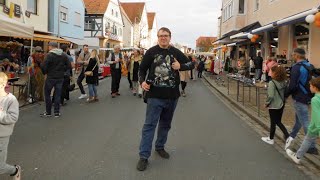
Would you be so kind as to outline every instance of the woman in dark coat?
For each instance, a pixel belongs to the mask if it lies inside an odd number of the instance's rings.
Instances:
[[[86,75],[86,82],[88,85],[89,93],[89,97],[87,100],[87,102],[91,102],[98,101],[97,88],[96,86],[99,84],[99,77],[98,73],[99,67],[99,59],[97,55],[97,50],[95,49],[93,49],[91,53],[91,54],[87,68],[86,67],[85,72],[92,71],[94,75],[90,76]]]

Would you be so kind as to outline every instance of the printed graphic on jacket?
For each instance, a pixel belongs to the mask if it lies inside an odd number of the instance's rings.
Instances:
[[[175,86],[175,81],[174,74],[171,68],[171,59],[174,59],[168,55],[165,56],[161,55],[156,55],[154,61],[155,68],[154,71],[155,78],[154,79],[154,84],[152,84],[156,87],[171,87],[171,88]]]

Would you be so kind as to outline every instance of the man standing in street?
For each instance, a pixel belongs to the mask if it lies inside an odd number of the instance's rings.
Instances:
[[[295,124],[289,137],[286,141],[285,150],[289,147],[291,143],[297,135],[302,126],[306,136],[309,124],[309,105],[311,101],[311,95],[310,88],[308,85],[308,81],[309,73],[307,67],[310,67],[311,65],[306,59],[305,54],[305,50],[300,48],[296,48],[293,54],[293,58],[296,63],[292,66],[290,76],[290,83],[288,89],[286,93],[286,97],[291,95],[294,101],[295,115],[296,119],[295,120]],[[315,146],[315,142],[314,141],[307,152],[307,153],[314,154],[318,154],[318,151]]]
[[[146,92],[147,104],[146,117],[144,125],[142,129],[142,135],[139,152],[140,159],[137,165],[137,169],[140,171],[144,171],[147,167],[148,163],[148,159],[151,155],[152,145],[156,127],[159,121],[157,139],[155,143],[155,150],[162,158],[169,159],[170,155],[164,150],[167,139],[168,133],[171,127],[171,124],[175,109],[180,95],[179,86],[180,82],[179,71],[191,70],[194,66],[192,62],[179,50],[174,47],[170,46],[171,32],[168,28],[163,27],[158,32],[158,45],[155,46],[149,49],[144,56],[140,66],[139,75],[139,80],[142,87]]]
[[[71,64],[68,59],[68,58],[63,52],[61,49],[58,49],[58,43],[54,42],[50,42],[49,45],[49,52],[46,57],[44,63],[42,67],[43,74],[46,74],[47,76],[45,83],[44,92],[45,90],[45,96],[46,110],[42,115],[41,113],[41,117],[51,117],[52,100],[51,99],[51,92],[53,88],[55,89],[54,108],[54,113],[55,117],[60,117],[60,102],[62,87],[64,79],[64,75],[66,70],[71,68]]]
[[[89,50],[88,45],[83,45],[83,52],[81,52],[77,61],[78,65],[79,63],[81,67],[81,70],[77,80],[77,84],[81,92],[81,97],[80,95],[79,99],[83,99],[87,97],[87,93],[86,95],[84,88],[82,84],[82,82],[85,77],[84,73],[86,66],[87,64],[88,66],[88,61],[90,57],[90,53]]]
[[[254,59],[255,75],[255,79],[257,80],[261,80],[262,73],[263,63],[263,58],[261,56],[261,52],[258,52],[258,56],[255,58]]]
[[[114,51],[108,56],[107,61],[110,65],[112,81],[111,88],[111,94],[112,98],[115,98],[116,96],[120,96],[119,89],[121,77],[121,63],[123,63],[123,59],[122,55],[120,51],[120,47],[121,46],[117,45],[114,47]]]

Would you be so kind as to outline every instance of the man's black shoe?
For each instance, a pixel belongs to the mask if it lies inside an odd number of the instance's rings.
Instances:
[[[159,156],[165,159],[169,159],[170,157],[169,153],[167,153],[164,149],[160,149],[155,151],[159,154]]]
[[[137,170],[142,171],[146,170],[146,169],[148,165],[148,160],[146,159],[140,158],[140,160],[138,162],[137,166]]]
[[[318,148],[309,148],[307,152],[307,153],[315,155],[319,155],[319,153],[317,149]]]

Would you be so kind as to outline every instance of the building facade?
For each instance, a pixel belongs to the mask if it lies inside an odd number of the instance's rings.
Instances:
[[[49,24],[48,28],[51,33],[56,36],[65,38],[75,44],[79,45],[83,45],[84,41],[84,25],[85,5],[83,0],[75,0],[71,1],[65,0],[49,0]]]
[[[128,16],[122,7],[121,5],[120,8],[123,20],[124,25],[123,32],[123,47],[126,48],[132,48],[134,45],[133,38],[134,40],[134,29],[133,24]]]
[[[85,23],[84,27],[85,35],[85,41],[91,44],[95,47],[106,48],[112,48],[116,45],[122,45],[123,37],[123,26],[124,26],[119,5],[118,0],[84,0],[86,8]]]
[[[147,49],[150,43],[148,41],[149,28],[148,27],[148,21],[146,8],[144,2],[136,2],[134,3],[121,3],[121,5],[128,16],[130,20],[133,24],[134,33],[133,40],[134,47],[139,48],[143,48]]]
[[[148,12],[147,14],[148,22],[148,27],[149,31],[148,36],[148,40],[149,44],[148,47],[151,47],[157,45],[158,41],[157,35],[158,29],[158,27],[156,17],[156,13],[152,12]]]
[[[319,67],[320,63],[317,59],[320,55],[320,47],[317,45],[320,41],[320,29],[313,24],[315,23],[308,23],[305,21],[305,17],[310,14],[315,14],[318,10],[312,11],[312,9],[317,9],[320,4],[318,0],[301,1],[297,0],[223,0],[221,15],[221,20],[220,29],[221,33],[220,42],[225,45],[232,43],[236,43],[236,47],[230,48],[227,54],[234,54],[234,60],[242,56],[248,58],[256,55],[256,52],[261,52],[265,60],[269,56],[291,60],[291,55],[294,48],[301,47],[307,51],[307,57],[314,65]],[[251,42],[247,37],[248,33],[258,35],[259,38],[254,42]],[[283,9],[290,4],[290,8]]]
[[[113,48],[116,45],[120,45],[122,48],[123,44],[123,31],[124,25],[118,0],[110,0],[109,4],[103,18],[103,30],[104,36],[108,39],[105,43],[104,41],[103,47],[109,48]]]
[[[0,0],[0,14],[11,17],[11,18],[15,20],[29,25],[34,27],[35,31],[48,33],[48,12],[49,4],[48,0]],[[4,12],[4,8],[9,10],[9,7],[13,13],[13,11],[17,12],[18,5],[20,9],[20,15],[13,15],[15,14],[14,12],[11,16],[10,13],[10,9],[8,14]],[[26,11],[28,15],[27,17],[26,15]]]

